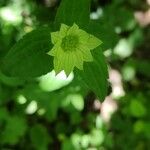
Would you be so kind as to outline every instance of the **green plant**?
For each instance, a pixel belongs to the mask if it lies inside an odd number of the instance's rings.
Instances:
[[[0,150],[86,150],[148,150],[150,138],[150,104],[149,99],[150,95],[149,68],[150,30],[149,26],[140,27],[134,15],[138,10],[145,11],[149,9],[149,4],[140,0],[59,0],[41,0],[37,1],[33,0],[1,0],[0,3]],[[69,61],[66,61],[68,57]]]
[[[88,0],[87,1],[83,0],[79,1],[73,0],[71,3],[67,0],[63,0],[60,5],[56,14],[55,21],[50,24],[46,27],[41,27],[25,35],[21,40],[16,43],[3,60],[2,65],[3,70],[10,76],[22,78],[27,79],[27,78],[36,77],[46,74],[54,69],[57,75],[60,71],[64,70],[68,77],[71,72],[75,66],[80,69],[83,69],[83,71],[76,71],[79,76],[83,79],[90,89],[94,91],[97,96],[103,101],[107,93],[107,80],[108,76],[107,65],[104,58],[102,48],[98,47],[102,42],[92,35],[90,35],[83,30],[85,30],[91,34],[95,34],[89,31],[91,31],[92,26],[89,26],[90,6],[90,1]],[[74,38],[69,40],[64,38],[68,36],[76,35],[78,39]],[[77,54],[69,53],[69,51],[73,51],[74,46],[77,46]],[[52,43],[56,46],[49,52],[50,56],[47,55],[47,52],[51,49]],[[59,34],[53,31],[57,31],[61,24],[61,28]],[[92,61],[91,63],[87,63],[83,65],[83,61]],[[92,56],[88,50],[94,49]],[[76,23],[70,29],[68,27],[74,23]],[[69,13],[72,15],[68,17],[67,13]],[[67,50],[70,43],[70,50]],[[59,46],[59,42],[61,45],[61,40],[63,45]],[[52,62],[54,58],[54,65]],[[83,9],[82,13],[79,12]],[[56,57],[51,57],[51,55]],[[69,26],[62,25],[64,24]],[[62,51],[60,50],[62,47]],[[63,50],[65,51],[63,54]]]

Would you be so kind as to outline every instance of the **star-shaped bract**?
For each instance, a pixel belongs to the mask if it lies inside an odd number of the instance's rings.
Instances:
[[[64,24],[61,24],[60,31],[54,32],[51,33],[51,38],[52,42],[54,45],[52,49],[48,52],[49,55],[54,56],[54,69],[56,73],[57,74],[63,70],[64,70],[67,76],[73,71],[74,67],[76,67],[81,70],[83,70],[83,64],[85,60],[85,62],[89,62],[93,61],[93,58],[91,53],[90,50],[94,49],[99,46],[102,42],[97,38],[94,36],[90,34],[89,34],[83,30],[79,29],[79,27],[74,23],[71,27]]]

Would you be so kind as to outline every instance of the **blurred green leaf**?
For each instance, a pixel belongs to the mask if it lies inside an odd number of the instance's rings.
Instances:
[[[61,105],[59,97],[60,98],[62,98],[61,95],[56,94],[58,93],[51,93],[42,91],[39,87],[38,84],[30,84],[32,85],[28,85],[27,87],[20,91],[22,96],[23,94],[28,100],[32,102],[33,101],[35,101],[37,104],[37,106],[39,110],[39,115],[42,115],[49,121],[53,121],[55,120],[57,116],[57,112],[60,105]],[[41,114],[40,110],[41,110],[44,112]]]
[[[84,106],[84,101],[83,97],[79,94],[71,94],[67,96],[66,101],[67,101],[73,105],[75,109],[77,109],[79,111],[83,110]]]
[[[146,77],[150,77],[150,72],[149,74],[150,70],[150,66],[149,68],[150,64],[150,61],[148,60],[136,60],[136,63],[137,71],[141,74],[145,75]]]
[[[57,119],[57,114],[60,104],[60,103],[59,99],[55,98],[58,96],[51,95],[51,96],[48,97],[50,98],[38,100],[39,106],[45,110],[45,117],[46,117],[48,121],[53,121]]]
[[[129,57],[133,52],[133,45],[128,39],[122,38],[124,39],[120,39],[118,43],[114,49],[114,54],[118,55],[119,57],[123,59],[124,58]]]
[[[135,77],[136,71],[135,67],[132,63],[128,62],[123,66],[122,71],[122,72],[124,80],[129,81],[133,80]]]
[[[141,117],[145,116],[146,112],[146,110],[144,106],[140,101],[136,100],[133,99],[130,104],[130,111],[131,115],[133,115],[135,117]]]
[[[82,135],[78,133],[75,133],[71,135],[71,141],[75,149],[81,149],[81,141]]]
[[[7,112],[6,108],[1,108],[0,106],[0,126],[3,120],[7,120],[9,116],[8,114],[8,110]]]
[[[7,123],[5,127],[4,131],[2,131],[2,143],[4,144],[8,144],[12,145],[16,144],[25,133],[27,128],[27,125],[25,120],[23,120],[25,119],[17,116],[12,116],[14,117],[10,117],[7,121]]]
[[[100,146],[104,140],[104,135],[102,131],[98,129],[93,129],[91,133],[90,139],[90,143],[95,146]]]
[[[111,4],[113,5],[107,5],[104,10],[104,11],[103,15],[104,14],[101,19],[101,20],[105,22],[109,22],[109,24],[113,24],[115,28],[118,27],[121,29],[121,32],[124,31],[132,30],[135,27],[136,23],[133,13],[131,10],[127,9],[124,7],[116,7],[118,6]]]
[[[39,86],[40,86],[42,90],[47,91],[54,91],[59,89],[69,84],[73,79],[73,76],[75,75],[71,74],[67,77],[69,78],[67,78],[64,72],[59,73],[56,77],[56,75],[54,71],[53,71],[49,73],[40,77],[39,80]]]
[[[18,78],[10,77],[8,77],[1,72],[0,73],[0,82],[4,83],[6,85],[10,86],[14,86],[23,85],[24,83],[24,81]]]
[[[9,5],[11,6],[4,7],[0,9],[0,19],[6,23],[4,24],[9,24],[16,25],[20,24],[22,21],[22,16],[18,14],[22,13],[21,12],[21,10],[17,9],[13,6]]]
[[[31,141],[33,145],[36,150],[48,150],[48,146],[50,139],[49,135],[45,128],[43,128],[45,127],[39,124],[38,124],[34,126],[33,126],[30,131],[30,135]]]
[[[140,120],[138,120],[134,125],[134,131],[135,133],[139,133],[143,131],[145,124],[146,123]]]
[[[74,148],[73,144],[72,144],[70,139],[65,139],[67,140],[63,141],[62,148],[62,150],[74,150]]]

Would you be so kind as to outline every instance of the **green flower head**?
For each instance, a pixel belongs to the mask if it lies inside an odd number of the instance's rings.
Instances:
[[[52,42],[54,45],[52,49],[48,53],[49,55],[54,56],[54,69],[56,73],[57,74],[63,70],[64,70],[67,76],[73,71],[74,67],[76,67],[81,70],[83,70],[83,63],[84,61],[87,62],[93,61],[92,53],[89,51],[99,46],[102,42],[97,38],[90,34],[89,34],[83,30],[79,29],[79,27],[74,23],[71,27],[64,24],[61,24],[60,31],[54,32],[51,33],[51,38]]]

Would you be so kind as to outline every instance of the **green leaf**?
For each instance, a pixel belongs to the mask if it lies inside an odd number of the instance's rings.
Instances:
[[[10,76],[25,78],[35,77],[40,76],[47,73],[47,72],[51,71],[53,67],[52,62],[52,57],[51,57],[45,53],[49,50],[51,46],[50,35],[51,30],[47,27],[42,27],[38,29],[31,32],[27,34],[17,43],[16,43],[8,53],[4,59],[1,67],[6,74]]]
[[[77,72],[80,76],[83,81],[88,85],[89,89],[91,89],[98,97],[101,101],[103,101],[107,94],[108,80],[107,82],[108,77],[108,73],[107,66],[104,55],[103,54],[101,49],[100,48],[96,48],[93,54],[94,58],[94,61],[90,63],[85,63],[84,67],[84,71],[77,71]]]
[[[26,122],[24,119],[17,116],[12,116],[14,117],[9,118],[5,127],[4,131],[2,131],[2,143],[7,144],[5,143],[13,145],[17,143],[21,137],[25,134],[26,130],[27,127]]]
[[[23,85],[24,83],[24,81],[19,78],[9,77],[8,77],[0,71],[0,82],[1,82],[6,85],[13,87],[20,85]]]
[[[101,130],[97,129],[93,129],[91,133],[90,140],[91,145],[97,146],[101,145],[104,140],[104,134]]]
[[[52,92],[53,93],[45,92],[39,88],[38,84],[29,84],[31,85],[27,85],[23,90],[20,90],[20,94],[24,96],[28,99],[28,101],[32,102],[34,99],[38,105],[38,109],[39,109],[38,113],[40,114],[40,109],[44,110],[44,114],[42,114],[48,121],[52,121],[56,119],[59,106],[60,106],[60,101],[61,97],[58,93]]]
[[[140,101],[133,99],[130,104],[129,108],[131,115],[138,118],[138,117],[142,117],[146,115],[146,109],[142,103]]]
[[[136,61],[135,59],[137,71],[138,72],[143,75],[149,78],[150,76],[150,72],[149,74],[150,69],[149,65],[150,67],[150,60],[142,60],[142,61],[139,59],[137,59]]]
[[[39,124],[35,125],[34,127],[32,127],[30,131],[30,135],[31,141],[33,145],[36,150],[47,150],[48,148],[48,144],[50,139],[48,133],[44,127],[45,126],[43,126]]]
[[[53,71],[39,78],[39,84],[40,88],[44,91],[54,91],[60,89],[65,86],[69,84],[73,79],[73,74],[69,74],[71,75],[67,78],[65,77],[65,73],[63,72],[62,71],[59,75],[55,76],[55,72]]]
[[[126,31],[133,30],[135,27],[136,23],[135,19],[134,14],[130,9],[126,9],[125,7],[117,7],[114,5],[108,5],[104,8],[103,12],[104,11],[102,18],[100,18],[101,22],[107,22],[107,24],[113,25],[115,28],[118,27],[121,29],[121,33],[122,31]]]
[[[0,125],[1,125],[3,120],[7,120],[8,116],[9,116],[8,113],[7,109],[5,108],[0,107]]]
[[[62,144],[62,145],[61,149],[64,150],[71,150],[72,149],[73,150],[74,148],[74,147],[70,139],[65,139]]]
[[[83,97],[79,94],[70,94],[69,96],[68,94],[66,101],[69,101],[67,102],[71,101],[69,102],[74,106],[74,108],[78,110],[79,111],[83,110],[84,106],[84,101]]]
[[[90,0],[62,0],[57,12],[55,20],[56,25],[59,27],[61,23],[64,23],[71,26],[74,22],[82,28],[86,27],[89,22],[90,10]]]
[[[114,47],[117,43],[119,39],[119,37],[115,32],[115,27],[111,24],[106,21],[104,21],[102,20],[101,22],[97,20],[96,21],[94,20],[95,21],[90,21],[88,31],[89,29],[89,32],[96,36],[100,39],[102,40],[103,44],[101,46],[103,50],[106,50]]]

